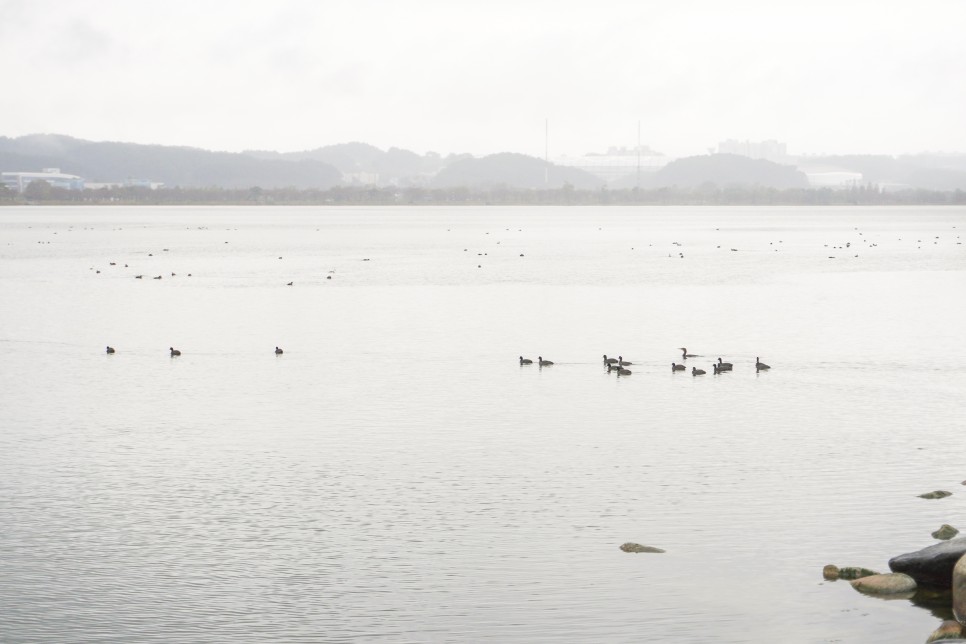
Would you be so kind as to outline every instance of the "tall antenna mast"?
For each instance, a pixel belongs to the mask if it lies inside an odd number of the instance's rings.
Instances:
[[[549,119],[545,117],[545,186],[548,186],[549,182],[549,123]]]
[[[639,190],[640,186],[641,164],[641,123],[638,119],[637,146],[637,171],[636,186]]]

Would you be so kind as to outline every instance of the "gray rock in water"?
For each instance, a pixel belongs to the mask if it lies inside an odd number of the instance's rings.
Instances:
[[[936,586],[949,589],[952,583],[952,573],[957,561],[966,553],[966,538],[957,538],[910,553],[900,555],[889,560],[889,566],[892,571],[908,574],[920,584]]]
[[[659,548],[629,542],[621,545],[620,549],[625,552],[638,553],[664,553],[665,551]]]
[[[955,565],[953,571],[952,589],[953,595],[952,605],[954,617],[961,623],[966,624],[966,556],[962,556]]]
[[[919,495],[918,494],[919,498],[928,499],[938,499],[947,497],[952,495],[952,493],[947,491],[941,490],[930,492]]]
[[[823,577],[828,580],[836,580],[840,579],[847,580],[854,580],[880,574],[872,570],[859,567],[846,567],[840,568],[834,565],[830,564],[823,567]]]
[[[917,585],[914,579],[908,575],[901,573],[890,573],[863,577],[850,582],[854,589],[867,594],[880,595],[911,594],[916,590]]]
[[[931,537],[942,540],[947,540],[956,536],[959,532],[959,530],[947,524],[943,524],[939,529],[931,534]]]

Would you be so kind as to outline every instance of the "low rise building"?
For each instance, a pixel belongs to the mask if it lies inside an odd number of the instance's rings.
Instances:
[[[660,169],[669,163],[671,159],[643,145],[640,150],[635,148],[611,147],[606,154],[587,154],[578,157],[562,156],[551,158],[551,162],[559,166],[576,168],[587,172],[609,183],[613,183],[632,176],[638,173],[651,173]]]
[[[39,172],[6,172],[0,173],[0,183],[10,189],[22,193],[30,183],[37,181],[44,181],[53,187],[62,188],[70,190],[84,190],[85,180],[81,177],[74,175],[62,173],[59,168],[46,168]]]

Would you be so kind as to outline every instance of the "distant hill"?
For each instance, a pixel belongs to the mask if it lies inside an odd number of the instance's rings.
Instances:
[[[505,187],[519,189],[562,188],[566,183],[580,190],[597,189],[603,185],[604,181],[582,170],[550,164],[543,160],[525,155],[512,153],[499,153],[480,158],[465,158],[455,161],[444,168],[438,173],[433,182],[433,187],[442,188],[464,187],[473,188]]]
[[[769,161],[730,154],[713,154],[702,156],[687,157],[673,161],[655,172],[641,175],[640,186],[645,189],[670,187],[689,188],[712,184],[720,188],[738,186],[754,186],[778,189],[799,188],[808,188],[809,184],[806,175],[793,167],[777,164]],[[631,176],[618,183],[615,187],[631,188],[636,184],[637,176]]]
[[[163,183],[168,187],[198,187],[247,188],[256,186],[267,188],[327,189],[339,183],[342,174],[330,164],[314,160],[260,159],[244,154],[207,151],[195,148],[108,142],[93,142],[60,135],[29,135],[16,138],[0,137],[0,171],[36,171],[48,167],[58,167],[64,172],[81,176],[90,182],[116,183],[131,179]]]
[[[450,161],[459,157],[441,158],[439,154],[431,153],[421,156],[411,151],[393,147],[386,151],[365,143],[351,142],[326,146],[310,150],[286,153],[259,151],[246,151],[245,153],[256,158],[273,159],[322,161],[338,169],[342,174],[345,183],[406,186],[427,184],[434,175]]]
[[[454,154],[444,157],[431,152],[422,155],[400,148],[381,149],[362,142],[341,143],[298,152],[248,151],[241,153],[214,152],[196,148],[112,142],[96,142],[55,134],[39,134],[10,138],[0,136],[0,172],[33,171],[54,167],[85,178],[90,183],[153,182],[169,187],[241,189],[256,187],[271,189],[325,190],[335,186],[410,188],[443,188],[541,190],[570,186],[577,190],[598,190],[605,182],[578,168],[554,165],[528,155],[505,153],[476,158],[468,154]],[[862,185],[873,184],[892,191],[906,188],[935,191],[966,190],[966,155],[929,153],[894,157],[882,155],[847,155],[798,158],[798,168],[731,154],[715,154],[683,158],[671,162],[659,170],[641,174],[639,182],[636,172],[607,186],[614,189],[692,188],[711,185],[723,188],[738,186],[784,189],[809,188],[807,174],[854,172]]]

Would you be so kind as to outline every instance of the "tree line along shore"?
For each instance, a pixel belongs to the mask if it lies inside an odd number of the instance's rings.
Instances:
[[[948,205],[966,205],[966,190],[938,191],[921,189],[886,192],[871,184],[843,189],[819,188],[797,188],[781,189],[753,186],[737,186],[721,187],[714,184],[683,188],[579,190],[567,184],[560,188],[537,190],[498,186],[487,188],[348,187],[338,186],[327,189],[263,188],[232,189],[217,187],[198,188],[125,186],[83,190],[72,190],[56,187],[41,181],[32,183],[22,193],[0,186],[0,205],[382,205],[571,205],[575,206],[626,205],[696,206],[700,205],[747,206]]]

